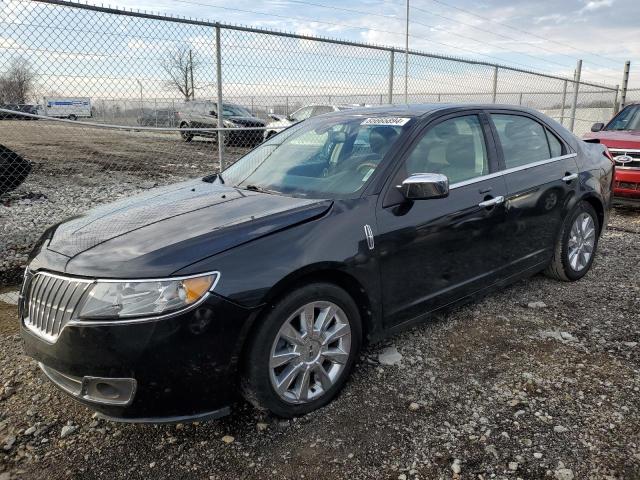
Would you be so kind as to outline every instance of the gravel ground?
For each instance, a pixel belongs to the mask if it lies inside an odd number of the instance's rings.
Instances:
[[[157,186],[197,177],[217,171],[217,145],[209,140],[196,138],[187,145],[175,133],[119,132],[44,122],[0,121],[0,142],[33,163],[32,172],[21,186],[0,199],[0,285],[15,281],[22,273],[27,256],[33,245],[46,228],[68,217],[79,214],[95,206]],[[246,149],[227,147],[225,161],[234,162]]]
[[[89,410],[64,396],[43,379],[34,362],[23,355],[18,337],[15,307],[0,303],[0,466],[0,479],[27,478],[179,478],[396,479],[469,478],[640,479],[640,273],[640,211],[618,210],[612,214],[609,230],[604,234],[592,271],[578,283],[562,283],[536,276],[364,350],[362,358],[343,394],[327,408],[290,422],[261,415],[243,403],[236,405],[231,416],[209,423],[168,426],[119,425],[95,419]],[[378,354],[393,346],[403,356],[399,364],[381,365]]]

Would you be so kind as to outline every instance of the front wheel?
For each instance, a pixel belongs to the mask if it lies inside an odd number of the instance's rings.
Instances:
[[[583,277],[589,270],[593,262],[597,247],[600,229],[598,217],[593,207],[587,202],[583,201],[576,206],[565,219],[560,236],[557,242],[551,262],[545,271],[548,276],[563,281],[576,281]]]
[[[362,332],[361,321],[358,309],[353,300],[345,291],[335,285],[324,283],[314,283],[294,291],[273,305],[252,336],[245,359],[242,385],[245,398],[260,410],[268,410],[278,416],[289,418],[308,413],[327,404],[339,393],[353,368],[360,349]]]
[[[190,142],[192,141],[194,136],[192,131],[191,130],[187,130],[189,127],[189,125],[185,123],[180,125],[180,130],[181,128],[180,134],[182,139],[186,142]]]

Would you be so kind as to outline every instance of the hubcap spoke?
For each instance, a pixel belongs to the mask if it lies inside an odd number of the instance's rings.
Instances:
[[[322,344],[327,345],[346,335],[350,333],[350,327],[346,324],[338,324],[333,328],[325,334]]]
[[[288,323],[283,326],[283,328],[280,333],[281,337],[291,344],[300,346],[304,345],[304,341],[301,334],[289,323]]]
[[[310,394],[310,382],[311,372],[309,366],[302,372],[297,393],[297,398],[302,401],[308,401]]]
[[[275,368],[280,367],[295,360],[300,360],[301,354],[297,352],[283,352],[275,354],[271,357],[270,364],[271,368]]]
[[[304,329],[304,333],[307,335],[311,334],[313,331],[315,316],[315,309],[313,304],[309,304],[304,307],[301,313],[301,317],[302,321],[301,323]]]
[[[345,364],[349,358],[349,354],[339,349],[331,349],[323,352],[322,356],[326,359],[334,363]]]
[[[280,381],[277,386],[277,390],[279,393],[283,393],[289,389],[296,379],[304,367],[302,363],[296,365],[289,368],[286,372],[283,377]]]
[[[314,370],[316,377],[319,381],[324,391],[330,389],[333,383],[326,371],[320,364],[315,366]]]
[[[316,330],[321,333],[324,333],[332,319],[334,318],[336,312],[336,308],[332,305],[321,311],[316,322]]]

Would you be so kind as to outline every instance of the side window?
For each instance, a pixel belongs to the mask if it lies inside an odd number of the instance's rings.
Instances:
[[[556,155],[552,154],[546,130],[539,122],[527,117],[510,114],[490,114],[496,128],[502,148],[507,169],[521,166],[538,161],[549,159]],[[559,146],[561,152],[561,145],[555,145],[556,151]]]
[[[320,115],[323,114],[333,112],[333,108],[329,106],[314,106],[312,116]]]
[[[292,118],[296,121],[301,121],[306,119],[310,117],[312,112],[313,107],[303,107],[297,111],[292,114]]]
[[[550,131],[546,129],[547,139],[549,144],[550,152],[552,158],[561,156],[563,148],[562,149],[562,144],[555,135],[550,132]]]
[[[407,175],[418,173],[441,173],[448,177],[451,184],[471,179],[488,173],[488,161],[484,135],[480,121],[477,115],[469,115],[446,120],[430,128],[419,141],[407,158],[405,166]]]

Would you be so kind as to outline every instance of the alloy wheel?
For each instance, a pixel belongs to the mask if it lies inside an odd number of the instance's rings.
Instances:
[[[316,301],[306,304],[297,310],[285,321],[277,334],[271,349],[269,370],[271,383],[278,396],[286,402],[295,404],[308,403],[317,399],[325,393],[337,382],[345,368],[351,349],[351,329],[348,318],[342,309],[332,302],[324,301]]]
[[[568,243],[568,257],[569,263],[572,269],[577,272],[581,271],[588,265],[594,250],[596,235],[595,223],[592,217],[587,213],[583,212],[575,219],[570,231]]]

